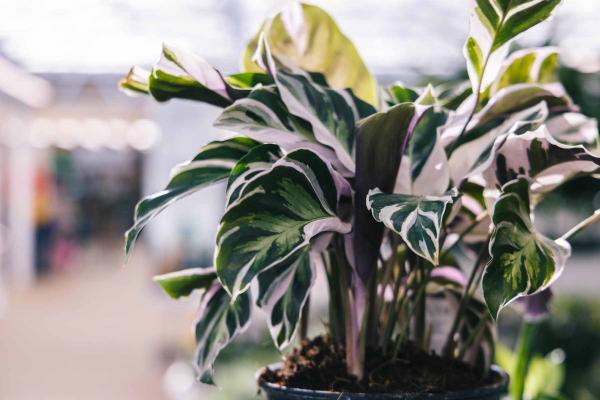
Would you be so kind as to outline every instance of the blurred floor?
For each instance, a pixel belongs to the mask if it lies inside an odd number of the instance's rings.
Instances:
[[[29,290],[9,293],[8,313],[0,321],[0,400],[24,400],[141,399],[148,400],[161,399],[161,381],[164,363],[161,359],[161,347],[180,342],[189,332],[189,306],[185,310],[166,301],[150,281],[151,271],[142,251],[137,251],[127,268],[122,268],[123,256],[120,244],[93,246],[82,255],[80,269],[48,277]]]

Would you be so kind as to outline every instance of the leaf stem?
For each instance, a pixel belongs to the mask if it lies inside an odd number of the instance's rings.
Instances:
[[[450,357],[454,346],[454,336],[458,328],[471,296],[471,288],[476,279],[483,260],[487,254],[489,239],[487,240],[481,248],[470,274],[469,278],[462,297],[460,301],[459,306],[446,340],[442,354],[446,357]]]
[[[510,392],[511,398],[515,400],[522,400],[524,392],[526,379],[528,372],[533,352],[532,345],[535,341],[539,327],[539,322],[524,321],[520,331],[515,356],[515,363],[511,377]]]
[[[458,357],[459,360],[462,359],[471,346],[479,336],[481,332],[486,325],[491,315],[487,312],[484,312],[484,315],[480,319],[475,327],[472,331],[467,339],[461,347]]]
[[[566,241],[567,241],[580,232],[586,228],[594,224],[595,223],[600,222],[600,209],[597,209],[593,214],[576,225],[572,228],[566,233],[559,238]]]
[[[300,341],[302,341],[307,338],[308,328],[309,324],[310,306],[310,294],[307,298],[302,311],[301,316],[300,322],[299,337]]]
[[[400,291],[402,287],[402,281],[404,277],[405,260],[405,256],[400,256],[398,264],[399,266],[399,272],[395,282],[392,301],[389,312],[382,340],[382,350],[385,355],[390,341],[393,334],[393,331],[397,321],[398,315],[401,311],[406,292],[404,296],[400,296]],[[406,287],[408,287],[409,283],[407,279],[407,283]]]
[[[333,265],[333,268],[340,268],[339,275],[340,294],[342,306],[344,323],[346,359],[348,372],[362,379],[363,375],[363,366],[360,348],[360,337],[358,318],[358,311],[356,301],[351,284],[351,272],[352,267],[348,264],[343,244],[341,238],[337,238],[334,256],[336,260],[337,265]],[[362,282],[357,283],[362,285]]]
[[[401,346],[405,339],[407,329],[423,296],[424,296],[426,287],[433,268],[427,268],[427,271],[425,275],[424,279],[420,280],[419,287],[405,320],[404,319],[402,327],[400,330],[399,336],[396,342],[395,347],[393,354],[393,359],[396,359]]]

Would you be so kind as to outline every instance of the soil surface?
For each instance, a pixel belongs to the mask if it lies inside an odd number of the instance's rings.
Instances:
[[[328,337],[318,337],[310,341],[306,340],[285,359],[282,369],[274,371],[266,368],[259,380],[288,387],[327,391],[359,393],[407,393],[453,391],[484,386],[494,382],[481,378],[476,371],[464,363],[454,360],[448,360],[434,354],[429,354],[409,344],[399,351],[396,361],[389,356],[385,357],[380,351],[371,349],[367,351],[365,378],[360,382],[346,371],[345,352],[343,347],[335,343]]]

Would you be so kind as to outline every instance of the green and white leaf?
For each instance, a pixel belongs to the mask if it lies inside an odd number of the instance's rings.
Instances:
[[[529,192],[530,183],[527,178],[521,177],[505,184],[493,210],[492,220],[494,227],[490,243],[490,251],[491,259],[486,266],[482,282],[485,300],[493,317],[497,318],[500,311],[517,298],[536,293],[546,288],[559,277],[570,254],[570,245],[562,239],[554,241],[538,233],[532,222]]]
[[[253,140],[242,136],[228,140],[212,142],[204,146],[193,160],[179,165],[172,170],[169,182],[164,190],[144,198],[136,206],[134,214],[134,224],[125,234],[126,241],[125,245],[126,255],[130,252],[137,238],[144,227],[149,222],[164,209],[176,201],[197,191],[202,188],[226,179],[229,175],[236,162],[249,152],[253,148],[259,144]]]
[[[449,170],[452,181],[456,186],[464,179],[474,174],[481,172],[482,166],[489,164],[491,156],[493,158],[493,148],[495,140],[508,132],[517,134],[525,132],[529,130],[536,129],[547,120],[549,114],[547,104],[543,101],[533,106],[520,111],[515,112],[507,117],[498,117],[485,124],[481,124],[466,132],[463,136],[464,140],[455,149],[449,158]],[[474,119],[480,118],[475,115]]]
[[[225,289],[216,283],[207,291],[203,297],[199,319],[195,326],[196,348],[195,357],[199,376],[202,383],[213,384],[213,365],[220,351],[249,326],[251,313],[251,299],[249,293],[243,293],[233,301]]]
[[[435,89],[431,84],[428,84],[423,90],[419,97],[415,100],[415,104],[429,106],[439,105],[439,103]]]
[[[291,1],[282,10],[273,17],[266,21],[248,44],[243,56],[242,64],[245,70],[255,72],[265,70],[253,60],[261,35],[265,35],[271,47],[274,56],[283,60],[305,71],[322,73],[331,87],[335,89],[351,88],[356,95],[374,106],[378,106],[378,93],[377,82],[360,56],[350,39],[343,34],[331,16],[322,9],[317,6]]]
[[[420,116],[408,140],[408,145],[399,169],[394,193],[422,196],[432,195],[438,197],[447,191],[450,180],[447,155],[443,146],[438,129],[446,123],[447,113],[433,107],[427,107],[418,111]],[[435,99],[431,96],[430,100]]]
[[[238,134],[242,134],[265,143],[273,143],[288,151],[300,148],[308,148],[317,153],[330,162],[339,171],[345,175],[351,175],[350,171],[339,161],[334,151],[329,147],[318,142],[313,133],[310,123],[290,113],[280,97],[279,92],[275,86],[256,88],[246,98],[238,100],[224,110],[214,123],[215,127]]]
[[[316,141],[309,125],[306,121],[291,115],[282,101],[278,92],[274,86],[256,88],[246,98],[238,100],[230,106],[224,109],[214,123],[215,127],[228,131],[245,135],[261,142],[278,144],[283,147],[288,147],[302,141]]]
[[[267,43],[264,38],[259,42],[256,57],[262,67],[264,67],[275,80],[280,96],[290,113],[310,123],[314,136],[318,142],[330,147],[335,153],[342,165],[351,172],[355,172],[354,155],[355,133],[355,125],[357,121],[374,113],[376,109],[354,96],[351,90],[345,89],[332,89],[314,82],[308,74],[292,66],[284,65],[272,55]]]
[[[160,275],[154,277],[153,280],[158,283],[168,296],[174,299],[179,299],[177,298],[188,296],[195,290],[207,290],[217,279],[216,270],[213,268],[189,268],[174,272]]]
[[[270,77],[263,73],[241,73],[226,77],[200,57],[194,54],[172,46],[164,45],[161,56],[158,62],[153,68],[149,78],[149,92],[158,101],[165,101],[176,98],[195,100],[205,102],[220,107],[225,107],[231,104],[236,99],[245,97],[255,85],[272,84]]]
[[[228,86],[220,72],[215,69],[202,58],[183,50],[170,46],[164,45],[162,51],[160,59],[153,68],[150,77],[150,92],[157,101],[166,101],[172,98],[182,98],[203,101],[217,106],[224,107],[232,103],[233,99],[228,92],[227,87]]]
[[[372,213],[374,218],[401,236],[404,241],[413,252],[435,265],[439,265],[440,241],[441,228],[443,219],[447,206],[453,203],[452,195],[438,196],[416,196],[401,194],[386,194],[377,189],[370,191],[367,197],[367,207]]]
[[[491,97],[502,89],[511,85],[527,83],[542,84],[550,84],[558,82],[559,56],[558,49],[554,47],[543,47],[539,48],[527,49],[517,51],[511,54],[504,62],[497,77],[490,87],[490,93]]]
[[[519,135],[512,133],[501,139],[495,146],[493,163],[482,173],[488,188],[500,188],[506,183],[522,175],[531,178],[531,190],[535,193],[543,193],[551,190],[575,176],[583,174],[590,174],[600,171],[600,157],[593,154],[581,145],[569,145],[558,142],[550,134],[544,125],[536,130]]]
[[[282,350],[292,342],[300,316],[316,277],[316,272],[312,265],[308,251],[304,251],[299,257],[290,258],[281,264],[262,273],[258,277],[259,294],[257,301],[258,306],[266,312],[268,320],[269,331],[277,347]]]
[[[483,92],[495,79],[501,68],[502,62],[506,56],[510,41],[523,32],[542,22],[550,17],[560,0],[475,0],[475,7],[470,19],[470,32],[464,47],[463,52],[467,62],[467,68],[474,92]]]
[[[290,262],[310,248],[311,240],[322,233],[331,232],[348,233],[351,229],[350,224],[342,222],[336,215],[337,203],[340,191],[334,171],[316,154],[308,150],[297,150],[288,154],[270,169],[251,180],[244,188],[239,199],[228,207],[221,221],[217,235],[216,266],[219,279],[227,290],[235,298],[247,289],[253,279],[259,274],[284,262]]]
[[[491,98],[482,109],[477,112],[469,122],[464,133],[462,131],[469,118],[469,111],[460,110],[450,116],[447,125],[442,128],[442,141],[447,148],[450,143],[456,141],[453,152],[465,144],[480,137],[502,124],[506,123],[507,119],[511,119],[511,114],[522,112],[545,101],[549,114],[555,114],[576,111],[575,107],[562,86],[556,85],[516,84],[502,89]]]
[[[256,146],[237,162],[231,171],[228,182],[227,192],[226,196],[228,205],[237,200],[246,184],[260,173],[269,170],[277,160],[283,156],[281,149],[276,144],[265,144]]]
[[[133,66],[128,73],[124,78],[119,81],[119,86],[125,93],[133,95],[142,94],[150,94],[149,84],[149,80],[150,72],[138,66]]]

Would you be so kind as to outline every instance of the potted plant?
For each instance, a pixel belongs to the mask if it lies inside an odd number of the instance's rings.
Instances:
[[[316,5],[293,3],[266,21],[248,45],[242,59],[243,72],[225,76],[201,58],[177,48],[164,46],[160,60],[149,72],[135,66],[119,85],[128,91],[149,94],[159,101],[180,98],[205,102],[223,109],[213,126],[231,133],[230,138],[205,144],[194,159],[175,167],[166,189],[139,202],[133,227],[125,234],[128,254],[143,227],[165,207],[212,183],[227,181],[226,206],[218,230],[213,268],[189,269],[155,278],[170,297],[179,298],[197,290],[202,292],[202,307],[196,327],[196,363],[202,382],[213,383],[212,366],[219,352],[248,327],[254,306],[266,313],[269,331],[280,350],[291,344],[297,331],[302,343],[280,365],[262,370],[258,381],[269,399],[421,399],[499,399],[507,384],[506,374],[493,366],[494,323],[501,310],[519,298],[530,314],[544,305],[548,287],[558,278],[570,253],[569,239],[578,231],[600,219],[598,212],[558,239],[545,238],[533,225],[533,211],[544,195],[572,177],[598,172],[600,164],[596,123],[581,115],[557,80],[558,54],[555,48],[526,49],[507,54],[510,43],[516,36],[550,17],[560,0],[477,0],[472,14],[471,29],[464,48],[470,82],[454,82],[414,89],[398,84],[383,88],[378,85],[349,39],[339,30],[332,18]],[[327,279],[329,312],[324,335],[308,341],[305,334],[312,286],[321,271]],[[518,375],[513,377],[513,398],[522,397]],[[523,352],[521,360],[515,376],[527,368],[527,353]]]

